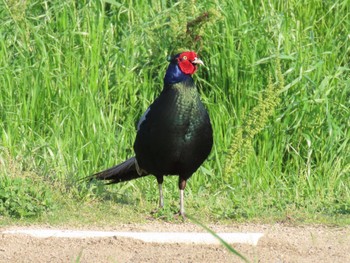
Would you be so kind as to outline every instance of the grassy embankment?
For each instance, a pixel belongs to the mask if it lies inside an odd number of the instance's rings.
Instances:
[[[137,120],[161,90],[169,53],[179,48],[196,49],[206,65],[195,76],[204,102],[209,110],[214,128],[215,144],[209,159],[190,180],[186,189],[186,211],[206,222],[247,221],[271,222],[289,220],[293,222],[305,222],[350,223],[350,111],[349,48],[350,8],[346,1],[261,1],[242,4],[229,1],[202,1],[197,6],[181,3],[168,6],[156,1],[151,5],[137,1],[104,5],[97,1],[57,1],[51,2],[19,1],[1,1],[0,6],[0,167],[0,215],[3,223],[35,221],[62,224],[133,222],[144,221],[157,204],[158,194],[155,178],[151,177],[114,186],[76,184],[78,179],[122,161],[133,154],[132,148]],[[171,219],[171,215],[178,207],[177,177],[167,177],[164,185],[166,208],[159,215]],[[193,32],[202,36],[193,42],[187,42],[186,23],[209,11],[209,20],[199,29],[194,27]]]

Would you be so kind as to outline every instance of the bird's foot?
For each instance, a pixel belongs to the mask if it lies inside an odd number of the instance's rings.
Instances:
[[[158,208],[156,209],[155,209],[150,212],[150,216],[147,217],[147,219],[153,221],[158,219],[162,219],[163,216],[161,214],[160,216],[161,210],[162,209]]]
[[[150,214],[153,215],[157,214],[161,209],[162,211],[162,207],[158,207],[160,208],[157,208],[151,211]]]
[[[184,212],[181,213],[180,211],[175,214],[174,215],[175,218],[178,219],[182,219],[184,222],[186,219],[186,217]]]

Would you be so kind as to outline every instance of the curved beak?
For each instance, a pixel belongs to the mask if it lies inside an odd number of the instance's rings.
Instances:
[[[196,58],[191,62],[194,64],[200,64],[204,66],[204,65],[203,61],[198,58]]]

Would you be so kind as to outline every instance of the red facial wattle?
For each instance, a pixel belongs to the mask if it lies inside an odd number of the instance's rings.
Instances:
[[[189,51],[190,52],[185,52],[181,53],[177,59],[178,61],[178,65],[181,71],[186,74],[191,75],[195,73],[197,69],[197,66],[192,62],[197,60],[197,56],[195,52]]]

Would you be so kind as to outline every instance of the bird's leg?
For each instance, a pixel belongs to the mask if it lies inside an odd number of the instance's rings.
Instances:
[[[180,197],[180,209],[179,214],[183,217],[181,218],[185,219],[185,215],[184,202],[184,190],[186,186],[186,180],[180,177],[179,176],[179,181]]]
[[[159,208],[163,208],[164,204],[163,192],[162,188],[163,180],[163,176],[157,176],[157,179],[159,191]]]
[[[151,212],[151,214],[154,214],[158,212],[158,210],[164,207],[164,200],[162,187],[163,181],[163,176],[158,176],[155,178],[157,178],[159,193],[159,208],[156,209]]]
[[[180,189],[180,215],[183,216],[184,216],[184,190],[182,189]]]
[[[163,208],[164,206],[164,200],[162,187],[162,183],[160,183],[158,184],[159,192],[159,208]]]

